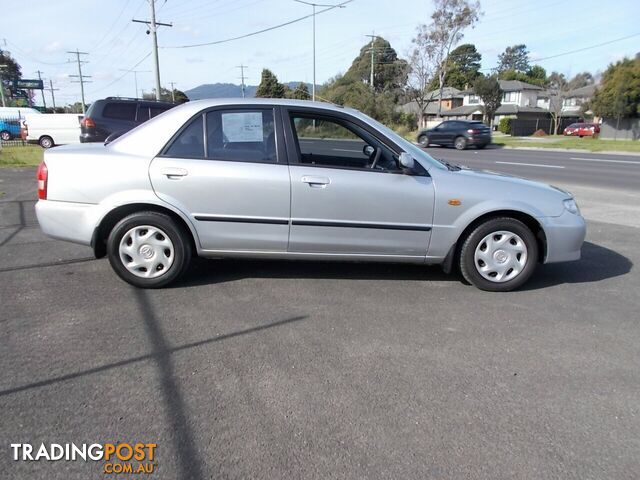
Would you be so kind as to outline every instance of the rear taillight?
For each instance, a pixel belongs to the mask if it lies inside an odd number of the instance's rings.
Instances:
[[[468,128],[467,133],[473,134],[477,134],[481,133],[481,130],[477,129],[469,129]]]
[[[81,120],[81,126],[85,127],[86,128],[95,128],[96,126],[95,122],[89,117],[86,117]]]
[[[43,160],[39,166],[37,171],[38,191],[38,198],[44,201],[47,197],[48,168]]]

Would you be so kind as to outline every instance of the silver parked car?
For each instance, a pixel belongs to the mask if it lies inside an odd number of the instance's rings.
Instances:
[[[139,287],[160,287],[169,284],[185,271],[193,254],[205,257],[236,257],[403,262],[443,265],[448,272],[458,265],[465,279],[483,290],[508,291],[520,286],[531,276],[537,264],[578,260],[585,235],[585,223],[571,194],[541,183],[441,163],[391,130],[358,111],[323,103],[271,99],[257,100],[197,100],[169,110],[107,144],[65,146],[47,151],[38,172],[39,200],[35,208],[42,230],[53,237],[92,246],[97,258],[107,255],[115,272],[124,280]]]

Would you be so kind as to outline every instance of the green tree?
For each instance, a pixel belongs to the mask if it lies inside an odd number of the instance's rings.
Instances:
[[[188,97],[185,93],[178,89],[174,89],[172,94],[171,90],[161,86],[160,95],[160,100],[165,101],[172,102],[174,98],[176,103],[180,104],[189,101]],[[143,99],[150,100],[156,100],[155,93],[155,89],[153,89],[152,92],[143,94]]]
[[[640,116],[640,57],[633,59],[625,59],[609,66],[603,75],[601,84],[590,103],[590,108],[595,115],[614,117],[631,117]]]
[[[503,53],[498,56],[498,63],[497,72],[500,73],[511,70],[521,73],[525,73],[530,69],[529,60],[529,53],[525,44],[521,44],[507,47]]]
[[[584,87],[590,85],[594,84],[594,80],[593,75],[589,72],[584,72],[576,74],[568,83],[568,88],[571,90]]]
[[[481,61],[482,57],[473,44],[463,44],[451,51],[449,58],[449,70],[445,78],[445,85],[463,90],[473,85],[476,79],[480,74]]]
[[[408,66],[406,61],[398,59],[397,54],[387,41],[377,36],[373,44],[374,54],[378,53],[379,57],[374,57],[374,61],[383,63],[374,63],[374,88],[370,86],[371,63],[371,42],[366,44],[352,63],[348,71],[343,75],[339,75],[331,79],[322,87],[318,93],[319,98],[341,105],[353,107],[385,123],[394,124],[399,121],[400,113],[396,111],[396,106],[403,92],[403,88],[407,81]]]
[[[503,93],[496,74],[489,76],[479,76],[476,80],[474,86],[474,90],[477,96],[481,98],[484,104],[484,110],[485,122],[492,127],[495,113],[500,106]]]
[[[381,92],[385,90],[401,88],[406,83],[408,72],[408,65],[406,61],[399,58],[396,51],[391,46],[389,42],[382,37],[376,36],[367,44],[362,47],[359,54],[353,61],[350,67],[344,76],[347,80],[356,81],[368,84],[371,87],[370,83],[372,66],[373,64],[373,77],[374,81],[373,88],[375,92]]]
[[[302,82],[300,82],[295,89],[289,89],[286,93],[287,98],[303,100],[307,100],[311,99],[311,95],[308,88],[306,84]]]
[[[0,65],[4,65],[0,70],[0,76],[2,80],[2,86],[6,103],[8,105],[15,105],[16,98],[17,100],[22,92],[13,92],[13,80],[20,79],[22,78],[21,66],[17,62],[10,54],[9,52],[0,49]]]
[[[265,67],[262,71],[261,80],[256,92],[256,97],[269,98],[285,98],[286,90],[284,85],[278,82],[276,75]]]

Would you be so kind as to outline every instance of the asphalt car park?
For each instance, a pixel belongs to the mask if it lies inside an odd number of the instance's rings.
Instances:
[[[91,249],[49,239],[40,232],[34,216],[35,169],[0,169],[0,285],[2,338],[0,408],[3,445],[12,443],[140,441],[158,443],[156,478],[635,478],[640,468],[640,350],[638,250],[640,162],[639,157],[549,152],[428,148],[429,153],[449,161],[547,181],[573,191],[589,225],[581,261],[540,267],[524,288],[507,294],[482,292],[435,268],[410,265],[229,260],[199,260],[175,286],[160,290],[138,290],[117,279],[105,259],[93,260]],[[101,475],[100,465],[77,462],[13,462],[9,454],[2,454],[0,469],[7,478],[91,478]]]

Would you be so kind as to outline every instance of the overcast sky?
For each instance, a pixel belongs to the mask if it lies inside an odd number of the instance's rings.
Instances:
[[[218,45],[181,49],[167,47],[221,40],[276,25],[311,13],[311,8],[289,0],[156,0],[157,20],[174,24],[159,29],[161,79],[164,87],[175,81],[177,89],[186,90],[204,83],[228,82],[239,83],[240,70],[235,66],[245,63],[248,84],[258,84],[262,67],[272,68],[281,81],[312,81],[312,18],[267,33]],[[145,19],[149,18],[149,0],[32,0],[10,8],[3,8],[0,24],[0,45],[11,52],[22,66],[24,78],[37,78],[36,70],[44,71],[43,78],[53,78],[58,104],[79,101],[79,86],[70,82],[68,75],[76,73],[74,64],[66,62],[73,57],[65,52],[76,48],[89,53],[83,74],[92,75],[93,83],[86,85],[87,101],[111,95],[134,96],[134,74],[119,71],[130,69],[142,60],[136,70],[153,70],[152,56],[142,59],[151,52],[151,39],[144,25],[132,23],[131,18]],[[483,15],[476,28],[467,30],[462,43],[474,43],[482,55],[484,69],[496,66],[497,56],[508,45],[526,43],[533,59],[544,58],[640,33],[640,0],[526,0],[481,0]],[[317,82],[321,83],[347,69],[372,31],[388,39],[401,56],[406,56],[417,24],[428,22],[433,8],[431,1],[407,0],[355,0],[346,6],[317,16]],[[570,76],[584,70],[601,71],[611,62],[640,51],[640,35],[624,40],[539,62],[547,71],[558,70]],[[139,87],[149,92],[155,83],[151,72],[138,74]]]

